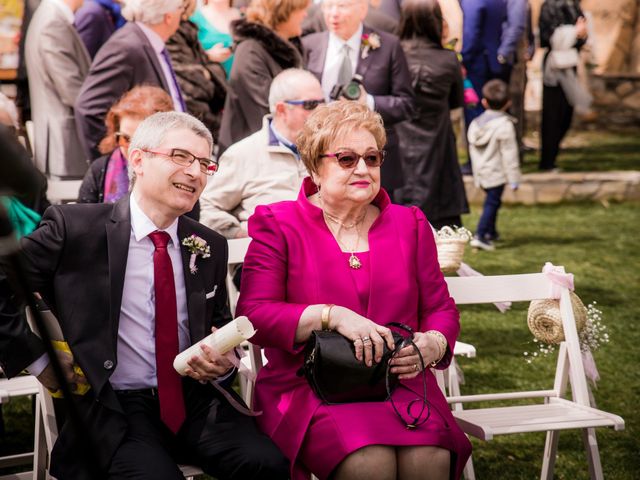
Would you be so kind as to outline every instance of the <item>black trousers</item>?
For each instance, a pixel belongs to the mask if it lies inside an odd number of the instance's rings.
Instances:
[[[539,166],[539,170],[549,170],[556,167],[556,159],[560,149],[560,145],[562,140],[568,131],[571,125],[573,113],[573,107],[569,104],[563,91],[560,86],[553,87],[544,85],[543,90],[542,115],[541,130],[541,154]]]
[[[110,467],[108,478],[112,480],[121,479],[151,480],[183,480],[183,476],[178,468],[177,463],[196,465],[218,479],[289,479],[289,463],[269,438],[259,431],[253,418],[240,414],[211,386],[185,381],[185,399],[187,418],[177,434],[173,434],[160,419],[158,397],[151,391],[121,392],[117,393],[128,420],[129,428],[125,439],[115,454]]]

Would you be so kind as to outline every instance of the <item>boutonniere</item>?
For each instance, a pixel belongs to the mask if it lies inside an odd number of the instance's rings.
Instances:
[[[378,49],[381,45],[381,41],[379,36],[375,33],[363,33],[361,40],[361,50],[362,48],[361,58],[363,59],[367,58],[370,50],[374,50]]]
[[[210,257],[210,247],[205,240],[198,236],[194,234],[184,238],[182,242],[182,245],[188,248],[188,249],[191,254],[189,263],[189,267],[191,274],[195,274],[197,272],[197,268],[195,264],[196,258],[199,256],[205,259]]]

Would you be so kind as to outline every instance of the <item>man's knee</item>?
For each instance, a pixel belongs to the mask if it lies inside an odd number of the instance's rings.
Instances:
[[[286,458],[274,444],[269,441],[262,448],[248,452],[244,452],[244,474],[237,478],[274,479],[289,479],[289,462]]]

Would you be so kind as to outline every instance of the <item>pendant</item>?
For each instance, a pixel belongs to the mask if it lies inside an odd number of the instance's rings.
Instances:
[[[349,264],[350,268],[355,269],[360,269],[362,265],[361,262],[357,256],[356,257],[354,253],[351,253],[351,255],[349,258]]]

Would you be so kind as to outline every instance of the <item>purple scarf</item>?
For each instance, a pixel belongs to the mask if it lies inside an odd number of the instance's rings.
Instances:
[[[129,192],[129,182],[127,165],[127,161],[122,154],[120,148],[116,148],[111,155],[108,161],[105,175],[103,203],[114,203]]]

